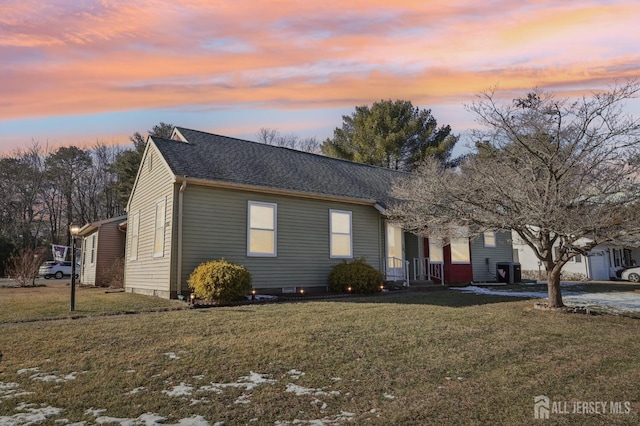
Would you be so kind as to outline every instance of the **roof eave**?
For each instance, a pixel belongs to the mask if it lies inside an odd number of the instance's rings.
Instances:
[[[376,200],[372,199],[358,198],[343,196],[306,192],[254,185],[242,184],[230,182],[195,178],[191,178],[187,176],[175,176],[175,182],[181,184],[184,180],[189,184],[227,189],[232,189],[271,194],[278,195],[283,195],[296,197],[329,201],[343,202],[353,204],[373,206],[380,211],[381,207]]]

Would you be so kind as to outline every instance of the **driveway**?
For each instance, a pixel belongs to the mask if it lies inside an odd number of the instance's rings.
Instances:
[[[36,286],[41,286],[64,285],[70,285],[70,277],[65,277],[59,280],[53,278],[51,279],[37,278],[35,281]],[[0,287],[18,287],[19,285],[16,280],[12,279],[4,278],[0,278]]]

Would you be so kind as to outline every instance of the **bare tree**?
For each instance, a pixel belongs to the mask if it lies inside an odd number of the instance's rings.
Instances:
[[[511,104],[502,105],[497,102],[495,92],[484,92],[468,108],[488,130],[476,132],[476,152],[455,169],[444,169],[436,160],[426,161],[414,176],[395,185],[395,196],[403,201],[390,210],[391,217],[408,229],[418,232],[457,225],[468,226],[472,234],[487,230],[512,229],[532,249],[547,271],[549,307],[563,307],[559,278],[562,267],[576,255],[585,255],[596,245],[616,241],[636,241],[640,236],[640,181],[637,162],[640,154],[640,120],[623,112],[624,102],[638,94],[640,85],[635,81],[577,100],[557,99],[552,94],[537,90]]]
[[[319,154],[321,153],[321,145],[316,137],[301,138],[293,133],[288,133],[284,134],[276,129],[266,128],[262,127],[256,134],[258,142],[270,145],[284,147],[301,151]]]

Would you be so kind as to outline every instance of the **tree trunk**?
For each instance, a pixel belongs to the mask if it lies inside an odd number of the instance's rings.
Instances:
[[[547,272],[548,292],[548,306],[552,308],[559,308],[564,306],[562,299],[560,284],[560,269],[554,268]]]

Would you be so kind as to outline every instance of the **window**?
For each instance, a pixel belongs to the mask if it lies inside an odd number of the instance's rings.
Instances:
[[[496,247],[496,241],[495,232],[491,231],[485,231],[483,235],[484,243],[484,247]]]
[[[248,221],[247,256],[255,256],[276,257],[276,230],[277,204],[265,203],[248,201]]]
[[[165,225],[165,212],[166,202],[167,201],[163,200],[156,203],[155,214],[154,236],[153,255],[155,257],[162,257],[164,254]]]
[[[468,233],[466,227],[458,227],[453,230],[451,238],[450,246],[451,250],[451,257],[452,263],[457,263],[461,264],[466,263],[470,263],[470,257]]]
[[[91,238],[91,242],[90,263],[93,264],[95,263],[96,242],[96,236],[94,233]]]
[[[330,258],[352,258],[352,213],[348,211],[330,210]]]
[[[136,260],[138,253],[138,246],[139,224],[139,211],[131,215],[130,224],[128,231],[127,231],[131,236],[130,240],[129,255],[130,260]]]
[[[442,242],[441,238],[433,236],[429,238],[429,258],[431,262],[443,262],[444,260]]]

